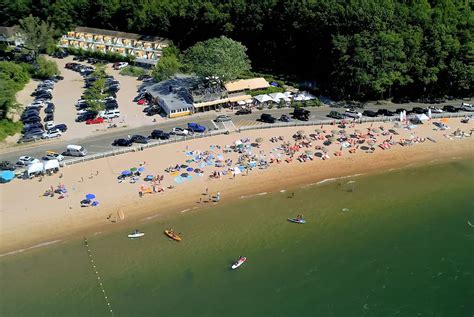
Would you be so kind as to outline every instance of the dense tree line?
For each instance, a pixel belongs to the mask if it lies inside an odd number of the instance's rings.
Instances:
[[[472,36],[474,18],[470,1],[458,0],[220,0],[0,0],[0,20],[12,25],[30,14],[52,23],[61,32],[78,25],[164,36],[171,39],[180,49],[186,49],[197,42],[224,35],[243,43],[247,48],[254,69],[271,71],[276,74],[294,75],[298,79],[315,80],[321,90],[341,98],[384,98],[392,96],[453,95],[471,95],[474,73],[474,47]]]

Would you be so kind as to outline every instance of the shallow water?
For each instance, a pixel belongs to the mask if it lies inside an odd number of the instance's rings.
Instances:
[[[364,176],[330,181],[294,190],[244,198],[234,202],[140,222],[136,226],[147,234],[143,239],[130,240],[125,237],[129,230],[87,237],[95,264],[115,316],[144,316],[170,314],[179,316],[470,316],[474,310],[472,301],[474,297],[473,256],[474,229],[468,223],[474,224],[474,161],[459,161],[445,164],[403,169],[373,176]],[[56,244],[0,258],[1,299],[0,316],[111,316],[83,241],[79,240]],[[167,239],[162,232],[169,226],[182,233],[183,241],[179,243]],[[303,212],[307,225],[290,224],[286,219]],[[241,254],[249,260],[235,272],[229,267]]]

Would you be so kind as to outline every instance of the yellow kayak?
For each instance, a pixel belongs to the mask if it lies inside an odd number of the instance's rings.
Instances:
[[[165,235],[166,235],[170,238],[174,240],[179,242],[180,240],[181,242],[181,237],[175,233],[172,229],[169,229],[164,231]]]

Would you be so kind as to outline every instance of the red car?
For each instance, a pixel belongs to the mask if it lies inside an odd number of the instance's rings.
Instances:
[[[147,104],[147,100],[145,99],[141,99],[137,101],[138,105],[142,105]]]
[[[98,117],[94,119],[90,119],[86,121],[86,123],[87,125],[92,124],[99,124],[104,122],[104,118],[100,117]]]

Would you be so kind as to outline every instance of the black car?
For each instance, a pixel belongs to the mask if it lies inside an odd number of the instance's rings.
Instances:
[[[147,137],[140,135],[132,135],[131,139],[130,140],[134,143],[139,143],[146,144],[150,141],[149,140]]]
[[[105,110],[113,110],[118,109],[118,105],[116,104],[105,104]]]
[[[310,111],[303,108],[295,108],[293,112],[293,117],[299,120],[306,121],[308,121],[310,116]]]
[[[26,130],[24,134],[27,135],[42,135],[44,133],[44,129],[42,128],[36,127],[38,128],[31,128],[27,130]]]
[[[443,107],[443,111],[448,112],[455,113],[453,112],[458,112],[459,110],[459,109],[451,105],[448,105]]]
[[[50,114],[54,113],[55,109],[54,104],[53,106],[49,106],[44,109],[44,110],[46,114]]]
[[[90,119],[94,119],[96,116],[97,115],[93,112],[87,112],[78,116],[75,121],[78,122],[82,122],[86,121]]]
[[[32,123],[24,126],[23,131],[24,132],[25,132],[34,128],[43,128],[43,124],[40,122],[35,122],[37,123]]]
[[[44,118],[44,122],[54,121],[54,114],[52,113],[48,113]]]
[[[21,116],[21,119],[26,119],[26,118],[39,116],[39,111],[35,109],[36,110],[32,110],[24,111]]]
[[[146,113],[146,115],[151,116],[162,113],[161,112],[161,108],[160,107],[152,106],[151,107],[147,107],[142,111]]]
[[[18,143],[22,143],[31,142],[35,141],[40,140],[42,139],[42,135],[24,135],[23,137],[19,139]]]
[[[236,111],[236,115],[240,115],[251,114],[252,112],[253,111],[249,108],[242,108]]]
[[[414,107],[411,112],[417,114],[422,114],[426,111],[423,108],[419,107]]]
[[[396,114],[400,114],[402,112],[407,110],[402,108],[397,108],[395,111]]]
[[[131,139],[127,139],[121,138],[120,139],[116,139],[112,144],[114,146],[132,146],[133,143]]]
[[[22,122],[25,124],[29,124],[34,123],[41,122],[41,118],[38,116],[32,116],[34,117],[29,117],[25,119],[22,119]]]
[[[66,132],[67,130],[67,125],[65,124],[58,124],[54,126],[50,129],[53,130],[57,129],[60,130],[62,132]]]
[[[154,139],[161,139],[163,140],[168,139],[170,138],[170,134],[165,132],[161,130],[153,130],[149,137],[149,138]]]
[[[279,121],[286,122],[290,122],[291,120],[289,116],[284,114],[283,113],[279,119]]]
[[[337,111],[331,111],[327,116],[331,118],[333,118],[339,120],[344,119],[345,117],[345,116]]]
[[[363,116],[372,117],[377,117],[378,114],[376,112],[369,110],[365,110],[362,114]]]
[[[138,80],[143,80],[148,79],[152,78],[150,77],[152,76],[145,74],[138,76]]]
[[[14,164],[9,161],[1,161],[0,164],[0,170],[9,170],[14,171],[16,168],[15,164]]]
[[[393,116],[394,114],[395,113],[386,109],[379,109],[377,112],[378,115],[387,116]]]
[[[49,92],[43,91],[35,95],[35,99],[52,99],[52,94]]]
[[[265,114],[265,113],[261,115],[260,120],[261,122],[270,123],[275,123],[276,121],[276,117],[275,119],[272,115],[268,114]]]

